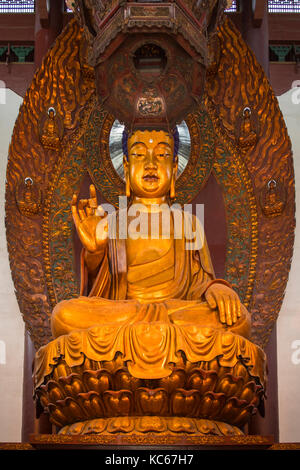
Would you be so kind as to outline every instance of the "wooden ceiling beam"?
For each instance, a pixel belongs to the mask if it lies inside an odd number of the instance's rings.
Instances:
[[[270,13],[268,18],[269,24],[269,41],[275,43],[273,42],[292,43],[300,43],[300,30],[299,26],[300,20],[300,13]]]
[[[49,26],[49,2],[46,0],[36,0],[36,11],[39,17],[42,28],[46,28],[46,30]]]
[[[13,42],[17,43],[21,42],[30,43],[35,41],[35,13],[21,13],[17,14],[3,13],[0,16],[0,43]],[[270,42],[277,42],[300,43],[299,13],[272,13],[268,15],[269,29],[269,38]],[[233,13],[229,15],[239,29],[241,26],[241,15],[237,13]],[[64,16],[64,24],[74,15],[66,14]],[[42,17],[41,21],[46,21],[46,16],[45,9],[42,13]]]
[[[258,28],[261,26],[263,18],[265,14],[267,6],[267,4],[266,6],[267,0],[252,0],[253,18],[253,26]]]
[[[35,13],[25,13],[11,14],[2,13],[0,16],[0,32],[1,30],[0,39],[1,42],[27,42],[25,43],[33,42],[35,38],[34,29],[35,31]]]

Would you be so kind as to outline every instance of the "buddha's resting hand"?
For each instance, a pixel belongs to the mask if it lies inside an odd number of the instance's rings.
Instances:
[[[108,236],[108,224],[103,209],[101,214],[101,207],[98,205],[96,191],[94,185],[90,185],[90,199],[81,199],[78,203],[78,208],[77,205],[77,194],[73,195],[71,208],[74,222],[78,235],[83,246],[89,253],[97,254],[95,253],[103,254],[107,244]]]
[[[221,323],[225,323],[229,326],[233,325],[241,316],[241,303],[239,297],[236,292],[229,287],[223,284],[214,283],[206,290],[205,295],[206,300],[211,309],[218,309]]]

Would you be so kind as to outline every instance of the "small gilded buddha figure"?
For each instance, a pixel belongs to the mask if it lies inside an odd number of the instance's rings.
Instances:
[[[130,201],[130,206],[115,213],[115,229],[110,231],[110,218],[100,214],[94,186],[90,186],[90,199],[77,201],[77,196],[73,195],[72,212],[75,226],[83,247],[82,254],[82,295],[78,298],[62,301],[55,306],[52,316],[52,331],[55,338],[66,335],[76,330],[88,330],[92,332],[93,346],[97,351],[97,357],[112,361],[116,353],[121,353],[128,363],[130,372],[137,377],[154,378],[169,374],[168,364],[177,362],[177,351],[183,351],[190,362],[197,361],[201,357],[208,360],[223,353],[224,343],[219,334],[229,333],[229,343],[239,337],[250,338],[250,316],[237,294],[226,281],[215,278],[207,243],[199,222],[194,216],[184,214],[180,208],[171,209],[171,201],[175,196],[175,187],[177,168],[178,134],[159,131],[137,130],[124,138],[124,165],[126,184],[126,194]],[[141,226],[138,235],[131,227],[136,227],[134,206],[145,221],[152,220],[144,227],[155,226],[154,234],[144,233]],[[234,344],[230,349],[230,355],[239,356],[239,344]],[[170,222],[167,237],[164,228],[164,218],[168,213]],[[120,222],[126,220],[126,237]]]
[[[53,150],[57,150],[60,148],[61,132],[59,127],[58,120],[55,109],[52,107],[50,107],[47,112],[47,116],[42,126],[41,137],[41,142],[44,147],[45,148]]]
[[[255,146],[255,145],[257,141],[257,134],[253,128],[253,124],[252,122],[251,115],[252,113],[250,108],[246,107],[243,111],[242,117],[242,121],[240,129],[239,139],[239,144],[242,149],[246,151],[250,148]]]
[[[262,207],[264,214],[269,217],[274,217],[280,215],[284,209],[285,203],[282,191],[278,187],[277,182],[273,179],[267,183],[267,188],[263,192],[261,199]]]
[[[38,187],[30,177],[26,177],[22,183],[18,187],[16,193],[16,198],[19,210],[24,215],[28,217],[32,217],[36,215],[40,212],[41,208],[41,192]]]

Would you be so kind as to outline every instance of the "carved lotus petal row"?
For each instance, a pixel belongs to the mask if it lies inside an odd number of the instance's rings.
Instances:
[[[222,422],[218,422],[211,420],[204,419],[184,418],[178,419],[177,417],[173,418],[147,416],[139,417],[134,417],[126,416],[106,419],[100,418],[79,422],[66,426],[60,430],[59,435],[80,435],[95,434],[134,433],[147,433],[151,432],[160,433],[182,433],[202,435],[217,435],[224,436],[243,435],[242,431],[235,427]]]
[[[239,376],[234,375],[226,369],[217,371],[194,368],[189,371],[182,369],[175,369],[170,377],[158,380],[144,380],[133,378],[124,367],[113,371],[107,369],[91,370],[85,370],[81,373],[76,373],[49,379],[46,384],[37,389],[36,393],[43,408],[50,413],[51,421],[60,427],[75,422],[100,418],[127,416],[174,416],[216,419],[238,426],[245,424],[256,409],[262,399],[264,391],[248,374],[244,366],[239,368],[235,367],[234,373],[240,370],[244,374]],[[64,372],[63,364],[59,364],[60,373]],[[52,376],[57,375],[57,369]]]

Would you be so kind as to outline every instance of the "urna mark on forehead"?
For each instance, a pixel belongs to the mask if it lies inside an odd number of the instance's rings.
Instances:
[[[143,144],[148,147],[154,147],[160,144],[164,144],[169,146],[173,151],[174,158],[177,156],[179,144],[179,136],[177,126],[172,133],[169,133],[164,130],[142,130],[136,129],[130,136],[126,128],[124,129],[122,141],[123,154],[128,158],[128,151],[134,146],[138,144]]]
[[[129,137],[128,142],[128,149],[129,151],[134,147],[141,144],[149,148],[154,148],[160,145],[165,145],[169,147],[169,148],[173,150],[174,142],[173,136],[172,136],[166,132],[162,131],[141,131],[137,130]]]

